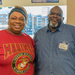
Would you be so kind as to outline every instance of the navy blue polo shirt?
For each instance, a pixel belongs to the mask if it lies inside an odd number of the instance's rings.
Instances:
[[[54,32],[51,31],[48,26],[45,27],[37,31],[34,36],[35,46],[36,53],[35,56],[35,67],[36,75],[75,75],[75,27],[71,25],[65,24],[62,23],[60,27]]]

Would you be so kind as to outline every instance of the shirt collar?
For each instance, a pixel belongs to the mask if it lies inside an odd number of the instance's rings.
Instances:
[[[65,23],[61,23],[60,27],[56,30],[61,31],[62,31],[63,25]],[[46,28],[47,33],[48,31],[52,31],[49,29],[49,23]]]

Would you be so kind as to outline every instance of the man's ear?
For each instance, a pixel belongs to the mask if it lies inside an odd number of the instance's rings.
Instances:
[[[64,21],[64,16],[63,19]]]
[[[64,19],[64,17],[62,17],[61,21],[65,20]]]

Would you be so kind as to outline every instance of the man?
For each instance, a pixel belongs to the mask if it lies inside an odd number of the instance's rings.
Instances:
[[[45,27],[37,31],[34,36],[35,46],[36,51],[35,64],[36,75],[75,75],[75,27],[71,25],[65,24],[63,22],[63,12],[61,8],[57,6],[56,6],[52,8],[48,16],[48,20],[49,22],[48,26]]]

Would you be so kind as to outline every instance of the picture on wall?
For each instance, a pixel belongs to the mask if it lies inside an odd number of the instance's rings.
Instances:
[[[58,3],[60,1],[58,0],[31,0],[33,4],[34,3]]]
[[[2,4],[2,0],[0,0],[0,6]]]

